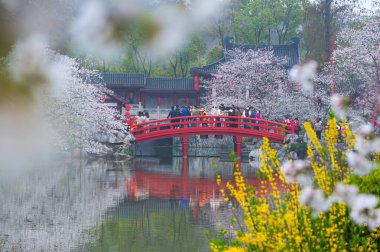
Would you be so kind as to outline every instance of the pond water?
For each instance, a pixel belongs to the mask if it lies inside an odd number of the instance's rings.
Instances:
[[[213,233],[222,226],[229,226],[229,206],[223,201],[215,181],[216,173],[220,173],[225,180],[231,180],[233,174],[231,161],[226,162],[217,157],[189,157],[185,164],[183,158],[173,156],[171,147],[157,146],[151,148],[160,151],[159,157],[146,152],[150,155],[123,162],[116,162],[104,160],[89,160],[67,159],[45,167],[39,166],[32,170],[9,174],[0,174],[0,251],[209,251],[208,240],[203,232],[207,230]],[[254,183],[259,183],[254,177],[256,170],[247,163],[242,163],[243,173]],[[219,167],[217,172],[214,168],[215,164]]]

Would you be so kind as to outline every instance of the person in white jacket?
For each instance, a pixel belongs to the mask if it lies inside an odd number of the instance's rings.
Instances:
[[[221,114],[221,110],[215,105],[213,105],[210,112],[210,115],[215,116],[220,116]],[[220,124],[215,124],[214,126],[220,127]],[[220,121],[220,118],[217,118],[214,120],[219,121]]]

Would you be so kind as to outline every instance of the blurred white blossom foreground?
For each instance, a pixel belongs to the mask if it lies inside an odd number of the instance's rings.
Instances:
[[[123,125],[115,120],[115,111],[100,102],[103,88],[99,83],[99,77],[97,73],[83,68],[75,60],[48,49],[42,38],[34,36],[16,44],[9,57],[8,65],[11,78],[15,84],[31,90],[34,103],[27,103],[20,105],[21,109],[12,109],[10,105],[4,105],[1,111],[0,136],[2,140],[0,160],[1,167],[23,167],[31,161],[46,157],[56,148],[67,150],[79,149],[89,153],[96,153],[105,148],[95,140],[95,135],[99,132],[106,132],[116,129],[123,129]]]

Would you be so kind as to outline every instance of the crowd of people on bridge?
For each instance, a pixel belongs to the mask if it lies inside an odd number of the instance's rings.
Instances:
[[[201,117],[200,122],[198,124],[203,127],[207,127],[208,125],[212,124],[212,126],[220,127],[222,125],[217,121],[238,121],[238,119],[230,118],[222,118],[225,116],[233,116],[246,118],[248,119],[243,119],[243,123],[242,127],[247,128],[251,128],[247,123],[254,123],[258,124],[259,122],[252,119],[262,119],[262,115],[260,110],[256,110],[253,106],[248,106],[243,109],[237,106],[233,105],[227,106],[223,104],[218,105],[220,106],[213,105],[208,112],[204,106],[181,106],[176,105],[172,106],[167,116],[168,119],[172,118],[170,122],[179,124],[174,126],[177,128],[183,127],[182,122],[185,120],[190,122],[187,125],[190,127],[196,127],[198,123],[191,123],[190,121],[196,121],[200,119],[192,118],[184,119],[181,117],[197,116]],[[127,118],[125,122],[132,128],[137,128],[138,124],[149,121],[149,115],[148,111],[144,110],[137,113],[135,117],[131,118]],[[288,118],[282,122],[290,127],[294,127],[299,130],[300,129],[298,120],[290,119]],[[211,124],[206,116],[221,116],[221,118],[214,118],[215,122]],[[226,125],[229,127],[238,127],[237,123],[230,123]],[[258,126],[255,126],[254,129],[259,130]]]
[[[181,106],[173,105],[165,118],[170,119],[171,123],[178,123],[178,125],[174,125],[175,128],[190,127],[203,127],[214,126],[219,127],[223,126],[232,127],[239,127],[258,130],[263,126],[260,124],[260,120],[253,120],[256,119],[262,119],[262,115],[260,110],[256,110],[253,106],[248,106],[243,109],[237,106],[220,104],[219,106],[214,105],[207,111],[205,107],[201,106]],[[274,120],[280,123],[288,129],[293,129],[295,134],[299,135],[302,133],[304,142],[309,142],[307,135],[301,128],[302,123],[297,117],[293,117],[289,115],[285,115],[281,120],[281,116]],[[148,110],[138,111],[136,116],[126,118],[125,123],[129,125],[129,129],[134,129],[138,127],[138,124],[149,121],[150,117]],[[318,139],[323,141],[323,133],[327,125],[326,120],[319,117],[315,119],[311,118],[308,120],[315,132]],[[377,131],[375,132],[380,132],[380,124],[377,115],[375,120],[371,118],[371,123]],[[342,122],[338,121],[336,126],[339,133],[339,139],[343,135],[344,129]],[[230,118],[224,118],[224,116],[230,116],[243,117],[242,119]],[[184,117],[188,117],[190,116],[194,116],[199,118],[181,118]],[[239,120],[239,123],[232,123]],[[206,116],[215,116],[210,118]],[[182,123],[186,120],[186,124]]]
[[[130,115],[128,111],[126,113],[126,118],[124,122],[129,126],[128,129],[129,130],[133,128],[136,128],[136,125],[141,123],[149,121],[150,116],[148,111],[146,110],[142,110],[144,111],[138,111],[136,116],[132,117],[130,117]]]
[[[213,105],[209,112],[206,111],[205,107],[201,106],[181,106],[181,109],[178,105],[172,106],[167,118],[181,117],[186,116],[204,116],[208,115],[217,116],[238,116],[261,119],[261,114],[260,110],[256,110],[251,106],[244,108],[246,109],[241,109],[237,106],[233,105],[229,106],[225,106],[224,104],[220,104],[220,106]]]
[[[261,119],[261,114],[259,110],[256,111],[253,107],[246,107],[243,111],[237,106],[233,105],[229,106],[225,106],[224,104],[220,104],[220,106],[212,105],[210,112],[206,111],[205,107],[201,106],[182,106],[181,109],[178,105],[172,106],[167,118],[176,118],[171,121],[174,122],[178,122],[182,120],[178,117],[193,116],[199,116],[203,117],[207,115],[216,116],[240,116],[250,118],[254,118]],[[204,122],[200,125],[207,126],[207,122]],[[230,127],[236,127],[236,124],[231,124]],[[216,118],[217,122],[222,119]],[[203,121],[207,121],[206,117]],[[233,121],[236,119],[231,119],[229,120]],[[216,126],[220,125],[218,122]]]
[[[243,122],[256,122],[251,119],[262,119],[262,115],[260,110],[256,110],[253,106],[248,106],[242,109],[238,106],[232,105],[228,105],[221,104],[218,106],[214,104],[207,112],[204,106],[181,106],[176,105],[172,106],[167,116],[168,119],[173,118],[171,122],[175,123],[183,121],[180,117],[196,116],[200,116],[200,117],[209,115],[212,116],[234,116],[248,118],[243,120]],[[132,128],[137,128],[137,125],[144,122],[148,122],[150,118],[148,110],[138,111],[137,116],[126,118],[125,123],[129,125],[131,129]],[[287,126],[287,128],[294,128],[294,133],[299,134],[301,130],[300,121],[296,118],[286,115],[281,123]],[[314,123],[318,138],[322,134],[318,123]],[[201,124],[201,126],[208,126],[206,117]],[[237,124],[232,124],[232,123],[228,125],[231,127],[237,127]],[[247,128],[251,128],[246,124],[241,127]],[[222,118],[217,118],[216,121],[225,120]],[[227,119],[230,121],[237,121],[237,119]],[[220,126],[220,123],[215,123],[214,126]],[[189,126],[196,126],[196,125],[189,123]],[[181,123],[179,125],[175,127],[181,127]],[[254,127],[254,129],[258,129],[258,127]]]

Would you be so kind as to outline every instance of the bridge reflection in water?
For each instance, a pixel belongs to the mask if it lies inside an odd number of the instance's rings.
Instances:
[[[207,204],[211,206],[216,207],[224,202],[220,194],[220,189],[225,187],[226,181],[233,181],[233,166],[231,162],[218,162],[218,170],[212,169],[217,159],[196,157],[190,158],[179,158],[173,157],[173,161],[172,165],[162,164],[159,158],[135,158],[135,170],[129,177],[125,177],[124,186],[128,196],[128,200],[135,201],[151,198],[159,198],[175,200],[181,200],[184,202],[195,202],[200,206]],[[262,183],[256,176],[257,168],[252,167],[246,162],[241,165],[241,170],[245,177],[248,184],[256,187],[258,195],[260,195]],[[222,178],[222,183],[218,186],[216,183],[216,174],[220,174]],[[283,187],[279,178],[276,178],[279,188]],[[265,185],[267,191],[270,191],[269,183]]]
[[[104,189],[115,186],[123,191],[124,197],[117,206],[109,209],[105,215],[105,219],[95,232],[99,238],[93,243],[86,245],[84,251],[209,251],[208,239],[204,236],[204,231],[208,230],[212,234],[222,227],[230,231],[230,221],[232,217],[229,204],[224,201],[219,191],[221,187],[216,184],[216,173],[221,174],[223,182],[221,186],[227,181],[233,181],[233,162],[221,162],[219,158],[197,157],[190,157],[186,159],[180,157],[162,158],[149,156],[151,157],[134,158],[131,168],[124,167],[110,171],[106,181],[102,181]],[[242,163],[241,169],[249,184],[256,186],[259,192],[260,180],[255,177],[257,168],[252,167],[247,163]],[[215,162],[219,167],[217,171],[212,168]]]

